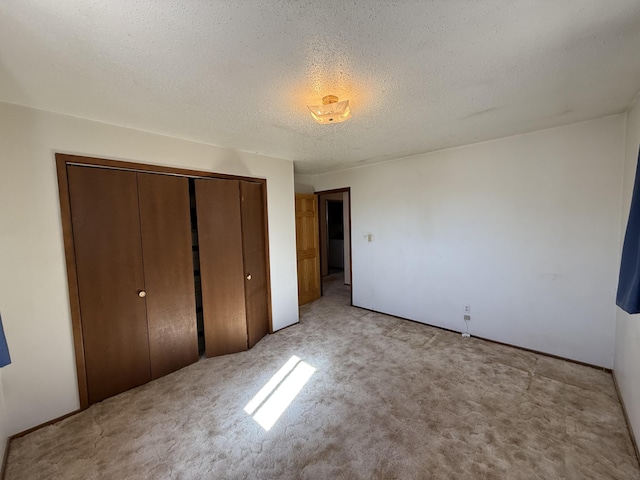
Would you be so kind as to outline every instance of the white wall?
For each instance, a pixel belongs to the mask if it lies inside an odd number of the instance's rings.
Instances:
[[[617,312],[614,372],[627,412],[631,426],[637,440],[640,440],[640,315],[630,315],[619,308],[615,308]],[[626,140],[626,153],[625,157],[622,211],[621,240],[623,238],[628,218],[638,157],[638,151],[640,143],[640,101],[636,100],[635,104],[628,113],[627,117]]]
[[[75,410],[79,406],[76,377],[54,153],[62,152],[189,168],[224,173],[267,178],[273,323],[274,329],[280,329],[298,321],[293,170],[292,162],[244,153],[31,109],[0,103],[0,307],[13,362],[3,373],[7,429],[6,433],[10,435]]]
[[[295,193],[300,193],[309,194],[314,193],[314,190],[312,182],[312,176],[308,175],[298,174],[294,174],[294,183]]]
[[[463,305],[471,305],[470,333],[480,336],[605,367],[613,366],[615,303],[620,235],[620,215],[624,138],[624,114],[591,121],[350,170],[313,176],[315,191],[351,186],[352,222],[353,301],[359,306],[458,331],[463,329]]]

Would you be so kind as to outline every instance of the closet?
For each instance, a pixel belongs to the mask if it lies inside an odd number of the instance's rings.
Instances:
[[[57,154],[62,213],[81,405],[85,407],[193,363],[199,359],[199,336],[208,357],[249,349],[270,331],[270,306],[266,228],[265,181],[259,179],[206,177],[206,172],[173,171],[165,168]]]
[[[203,309],[206,356],[212,356],[238,352],[252,347],[268,333],[268,307],[266,262],[264,252],[266,247],[264,234],[265,221],[262,185],[258,183],[231,180],[195,179],[196,209],[207,213],[197,215],[197,223],[200,270],[203,293]],[[219,275],[221,271],[229,274]]]

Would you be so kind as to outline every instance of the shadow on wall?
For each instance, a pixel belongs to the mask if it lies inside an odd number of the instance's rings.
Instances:
[[[30,104],[30,99],[27,93],[14,78],[6,65],[0,60],[0,90],[3,94],[3,99],[8,102],[15,104],[26,105]]]
[[[315,192],[311,176],[302,174],[294,174],[294,187],[295,193],[310,194],[316,193]]]
[[[225,153],[222,160],[215,160],[211,158],[205,168],[206,170],[211,171],[240,176],[247,176],[249,177],[254,176],[247,167],[244,162],[243,153],[233,150],[219,149]]]

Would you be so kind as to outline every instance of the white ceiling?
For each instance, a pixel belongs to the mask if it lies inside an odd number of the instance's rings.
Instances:
[[[371,163],[574,122],[625,111],[640,88],[640,0],[446,0],[438,1],[308,0],[304,1],[234,0],[1,0],[0,5],[0,100],[291,160],[299,173],[318,173],[357,164]],[[350,99],[353,118],[341,124],[317,125],[305,107],[329,93]]]

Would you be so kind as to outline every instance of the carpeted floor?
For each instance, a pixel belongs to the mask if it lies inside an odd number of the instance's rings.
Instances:
[[[173,374],[96,405],[79,414],[11,442],[6,480],[58,479],[482,479],[640,479],[640,472],[611,376],[605,372],[471,338],[348,306],[350,293],[338,280],[326,284],[327,296],[301,309],[301,323],[265,338],[249,352],[204,360]],[[268,397],[249,403],[278,370],[282,374],[271,383],[278,385]],[[297,395],[278,420],[272,416],[298,391]],[[268,432],[259,422],[267,426],[276,420]]]

